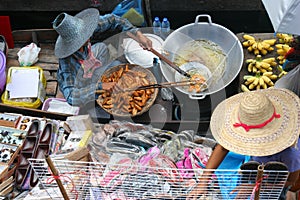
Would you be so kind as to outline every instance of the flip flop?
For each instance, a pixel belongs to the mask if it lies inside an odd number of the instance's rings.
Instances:
[[[267,175],[266,181],[273,184],[275,183],[279,183],[285,182],[288,174],[288,168],[284,163],[275,161],[270,161],[265,164],[264,170]],[[269,171],[271,172],[266,172]]]
[[[256,180],[258,167],[261,165],[259,162],[255,161],[250,161],[246,163],[243,163],[240,168],[242,175],[241,179],[242,183],[255,183]]]

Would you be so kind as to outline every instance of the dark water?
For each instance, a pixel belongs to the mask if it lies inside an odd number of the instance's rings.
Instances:
[[[152,18],[158,16],[161,18],[165,17],[169,18],[171,25],[171,29],[176,29],[187,24],[193,23],[197,15],[202,14],[208,14],[211,16],[212,22],[222,25],[230,30],[235,33],[245,32],[252,33],[273,32],[273,29],[267,14],[265,11],[244,11],[220,11],[212,12],[198,11],[167,11],[161,12],[151,11]],[[55,18],[61,12],[57,11],[28,12],[18,11],[19,12],[13,11],[15,12],[1,12],[1,15],[6,15],[10,16],[11,25],[13,30],[29,29],[40,28],[52,28],[52,22]],[[67,12],[72,15],[78,12]]]

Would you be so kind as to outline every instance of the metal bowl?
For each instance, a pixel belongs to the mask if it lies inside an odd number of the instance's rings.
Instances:
[[[244,58],[243,49],[241,44],[235,34],[226,28],[218,24],[212,23],[211,19],[209,15],[198,15],[194,23],[186,25],[175,30],[168,36],[164,42],[163,46],[163,50],[165,54],[168,59],[174,62],[176,54],[185,44],[192,41],[203,40],[209,41],[219,46],[222,50],[225,55],[225,60],[221,62],[226,64],[222,74],[218,77],[219,79],[215,81],[210,85],[208,89],[198,94],[192,94],[184,90],[179,91],[188,95],[192,99],[202,99],[206,96],[217,92],[223,89],[232,82],[239,73],[242,67]],[[175,78],[176,71],[165,63],[161,63],[161,70],[163,75],[168,82],[172,82],[176,81]],[[203,18],[207,18],[209,22],[199,22],[199,17]],[[215,75],[214,71],[210,70],[213,76]]]

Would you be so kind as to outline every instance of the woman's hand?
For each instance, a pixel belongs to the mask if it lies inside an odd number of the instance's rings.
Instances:
[[[143,33],[139,31],[138,30],[136,34],[137,40],[138,40],[141,47],[146,50],[150,50],[152,47],[152,42],[149,38],[142,34]]]
[[[210,172],[204,172],[199,179],[197,184],[193,189],[191,192],[189,192],[186,199],[189,200],[196,200],[200,198],[203,195],[207,194],[207,188],[210,180],[211,174]]]

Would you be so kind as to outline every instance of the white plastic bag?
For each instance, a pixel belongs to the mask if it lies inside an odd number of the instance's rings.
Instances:
[[[18,59],[20,66],[30,66],[37,62],[38,60],[38,55],[41,49],[34,43],[32,43],[20,49],[20,51],[16,54],[18,55]]]
[[[274,86],[276,88],[285,88],[290,90],[296,94],[300,97],[300,79],[299,81],[300,75],[300,65],[297,66],[282,77],[277,81],[276,82]]]

